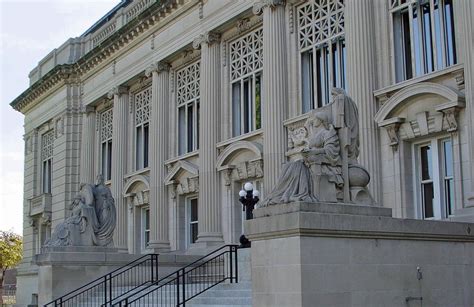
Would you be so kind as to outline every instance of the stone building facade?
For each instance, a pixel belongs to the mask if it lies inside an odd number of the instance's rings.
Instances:
[[[252,182],[265,196],[275,184],[282,164],[310,110],[330,103],[331,87],[343,87],[358,105],[361,129],[360,163],[371,172],[370,191],[379,204],[393,209],[394,216],[404,218],[453,220],[474,222],[474,104],[474,24],[474,4],[469,1],[437,0],[314,0],[310,1],[284,0],[124,0],[80,37],[70,39],[46,56],[30,74],[30,87],[10,104],[25,115],[24,234],[24,260],[18,271],[19,302],[27,304],[37,289],[37,268],[32,261],[53,228],[69,214],[69,206],[81,182],[93,182],[96,174],[103,174],[116,202],[118,223],[114,240],[116,246],[128,253],[173,252],[199,253],[209,247],[236,242],[243,230],[243,217],[237,194],[245,182]]]

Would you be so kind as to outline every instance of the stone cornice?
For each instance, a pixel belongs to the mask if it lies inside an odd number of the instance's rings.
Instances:
[[[166,18],[179,7],[188,7],[199,3],[195,1],[172,0],[158,1],[145,10],[113,34],[83,56],[75,63],[71,64],[65,64],[56,66],[27,89],[10,104],[15,110],[24,113],[31,107],[31,103],[36,101],[40,97],[59,85],[75,83],[79,83],[81,78],[88,72],[95,68],[134,41],[150,28]]]
[[[220,42],[221,36],[220,34],[213,32],[207,32],[205,33],[200,35],[196,38],[194,39],[193,44],[193,48],[198,49],[200,48],[203,43],[205,43],[209,45]]]
[[[261,14],[262,13],[264,8],[267,7],[273,8],[274,7],[281,5],[285,5],[287,1],[283,0],[258,0],[257,2],[256,0],[253,6],[253,13],[257,15]]]
[[[150,77],[154,71],[155,72],[160,73],[165,71],[169,71],[171,66],[170,65],[169,63],[165,62],[158,62],[151,64],[145,71],[145,73],[146,77]]]
[[[14,109],[18,111],[23,112],[28,105],[34,101],[39,97],[46,93],[56,86],[60,84],[70,84],[79,83],[80,81],[79,75],[72,65],[68,64],[59,65],[49,72],[42,78],[36,82],[25,91],[12,102],[10,104]]]

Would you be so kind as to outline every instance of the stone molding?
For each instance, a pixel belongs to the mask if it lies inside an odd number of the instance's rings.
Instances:
[[[320,204],[298,202],[280,205],[276,205],[265,208],[257,208],[254,212],[254,219],[245,222],[246,235],[251,241],[265,240],[271,238],[280,238],[297,236],[355,238],[416,240],[439,241],[474,242],[474,232],[472,228],[473,224],[468,223],[407,219],[392,218],[389,214],[391,208],[359,206],[351,204],[332,204],[320,203]]]
[[[107,94],[107,98],[112,99],[113,99],[115,95],[116,95],[120,96],[124,94],[128,94],[129,90],[130,89],[126,86],[114,86]]]
[[[257,178],[262,178],[264,174],[263,171],[263,159],[254,160],[242,162],[235,165],[230,165],[226,167],[221,169],[224,177],[225,185],[230,186],[233,181],[240,181]]]
[[[87,105],[86,106],[82,106],[80,110],[80,113],[85,114],[95,113],[96,111],[95,107]]]
[[[169,72],[170,68],[171,68],[170,64],[166,62],[158,61],[158,62],[151,64],[145,71],[145,75],[146,77],[150,77],[151,76],[153,72],[161,73],[162,72]]]
[[[463,101],[456,101],[454,102],[450,102],[442,104],[435,108],[436,111],[441,112],[443,113],[445,122],[447,125],[446,130],[449,132],[456,132],[458,128],[457,116],[459,112],[459,110],[465,107],[465,102]]]
[[[159,23],[163,25],[174,20],[170,15],[179,15],[195,5],[195,1],[186,2],[179,0],[173,0],[171,1],[159,2],[147,8],[148,14],[140,14],[144,18],[135,22],[131,22],[126,24],[117,32],[111,35],[98,46],[88,52],[87,57],[83,56],[76,62],[72,64],[64,64],[56,66],[14,100],[11,105],[15,110],[24,113],[28,110],[26,107],[43,95],[59,85],[79,83],[80,77],[106,61],[120,50],[128,46],[139,37],[147,32],[147,30]]]
[[[394,117],[379,124],[379,127],[382,127],[386,129],[388,135],[391,142],[390,144],[394,149],[398,149],[399,139],[399,129],[401,124],[405,122],[405,118],[395,117]]]
[[[266,7],[274,8],[274,7],[282,5],[282,6],[286,5],[286,1],[284,0],[259,0],[254,3],[253,8],[252,10],[255,15],[260,15]]]
[[[210,45],[217,43],[219,43],[221,39],[221,35],[219,33],[215,33],[215,32],[210,31],[200,35],[196,38],[194,39],[193,44],[193,48],[198,49],[200,48],[203,43]]]
[[[72,64],[65,64],[57,66],[56,68],[46,74],[43,78],[36,82],[25,91],[12,102],[10,104],[14,109],[21,112],[25,112],[27,109],[25,108],[44,94],[57,87],[62,85],[79,83],[79,75]]]

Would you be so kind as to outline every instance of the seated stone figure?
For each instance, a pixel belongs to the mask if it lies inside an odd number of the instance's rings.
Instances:
[[[339,137],[333,125],[329,123],[329,114],[325,112],[312,111],[305,125],[308,132],[307,142],[307,146],[303,151],[306,163],[311,169],[313,184],[313,190],[319,201],[333,202],[337,202],[337,195],[341,188],[344,182],[342,174]]]
[[[306,138],[303,152],[303,159],[289,162],[284,165],[282,172],[277,185],[267,198],[260,205],[261,207],[270,205],[297,201],[312,202],[318,201],[333,202],[337,201],[337,189],[343,182],[340,155],[340,150],[339,139],[336,131],[333,126],[329,123],[329,115],[325,112],[312,111],[305,123]]]
[[[353,100],[347,95],[343,89],[336,88],[332,89],[333,99],[331,103],[321,108],[311,111],[303,127],[299,124],[294,127],[289,137],[289,150],[287,154],[292,160],[284,165],[280,177],[271,193],[257,207],[298,201],[311,202],[349,202],[360,204],[373,205],[374,201],[367,189],[370,177],[366,169],[358,164],[359,146],[359,134],[358,111],[357,107]]]
[[[45,243],[45,247],[64,246],[113,246],[112,238],[116,222],[116,214],[114,202],[110,192],[109,188],[104,185],[103,178],[99,174],[97,185],[81,183],[80,187],[80,191],[76,196],[70,207],[72,214],[56,227],[50,239]]]

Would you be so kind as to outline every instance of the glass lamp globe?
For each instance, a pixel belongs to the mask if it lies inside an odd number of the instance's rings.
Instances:
[[[243,190],[240,190],[239,195],[241,197],[245,197],[247,193]]]
[[[260,197],[260,192],[258,190],[254,190],[253,193],[253,197],[256,198]]]
[[[245,191],[249,191],[253,190],[253,184],[249,182],[247,182],[246,184],[245,182],[244,189]]]

